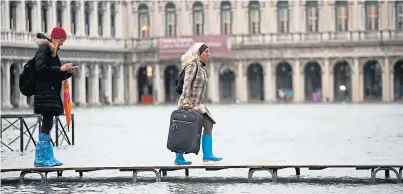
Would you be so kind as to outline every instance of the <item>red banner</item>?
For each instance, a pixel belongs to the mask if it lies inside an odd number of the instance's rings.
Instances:
[[[231,44],[228,39],[226,35],[206,35],[204,36],[191,36],[169,37],[165,37],[159,38],[157,51],[159,60],[180,60],[181,55],[183,55],[194,43],[198,42],[202,42],[206,44],[209,48],[210,52],[210,57],[215,58],[230,58],[230,50]]]

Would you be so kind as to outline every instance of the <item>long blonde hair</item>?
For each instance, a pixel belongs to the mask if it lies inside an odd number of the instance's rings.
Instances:
[[[192,62],[198,60],[200,56],[199,52],[199,48],[205,43],[200,42],[198,42],[194,44],[181,56],[181,63],[182,69],[183,69]]]

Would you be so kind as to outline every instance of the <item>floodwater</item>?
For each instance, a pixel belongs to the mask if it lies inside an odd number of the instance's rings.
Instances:
[[[208,105],[210,110],[217,121],[217,125],[213,128],[215,154],[225,159],[219,164],[244,164],[264,162],[306,164],[369,164],[373,163],[396,164],[403,164],[403,106],[398,104],[295,104],[293,105]],[[378,174],[377,185],[370,184],[370,170],[340,169],[315,170],[301,169],[301,177],[296,177],[294,169],[284,169],[279,171],[279,184],[272,183],[269,172],[256,172],[254,183],[247,183],[247,169],[229,169],[217,171],[190,170],[190,177],[184,178],[184,171],[168,172],[168,177],[164,177],[160,183],[153,183],[153,173],[145,172],[139,174],[140,183],[132,183],[131,172],[105,171],[85,172],[82,180],[78,180],[78,174],[73,171],[64,171],[62,181],[57,181],[55,172],[49,174],[50,179],[48,184],[39,183],[39,175],[30,174],[25,177],[30,180],[24,184],[16,183],[19,174],[14,172],[2,173],[1,193],[182,193],[231,194],[236,193],[376,193],[403,193],[403,183],[395,184],[395,174],[391,171],[389,179],[385,179],[383,171]],[[175,108],[174,104],[165,106],[137,106],[82,109],[74,108],[76,123],[76,145],[55,148],[55,156],[69,166],[118,165],[169,165],[173,164],[174,154],[167,150],[166,143],[170,113]],[[2,148],[1,156],[2,168],[33,166],[34,148],[32,144],[28,151],[21,153],[17,151],[12,152]],[[5,131],[3,135],[3,141],[9,141],[18,135],[18,131]],[[185,156],[195,164],[201,164],[202,154],[197,155],[191,154]],[[18,149],[18,140],[13,146]],[[39,133],[35,132],[35,139]]]

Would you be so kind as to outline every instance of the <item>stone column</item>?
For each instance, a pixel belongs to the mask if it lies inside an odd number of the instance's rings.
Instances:
[[[274,86],[274,82],[272,74],[272,65],[271,61],[267,60],[264,65],[264,99],[266,103],[270,103],[270,102],[274,101],[273,95],[275,88],[272,86]]]
[[[304,85],[303,80],[301,74],[301,69],[300,60],[296,58],[293,70],[293,84],[294,102],[295,102],[299,103],[304,101],[303,93],[304,91],[303,87]]]
[[[89,89],[90,89],[90,93],[89,104],[94,106],[98,106],[100,105],[99,98],[99,64],[93,64],[90,71],[90,88],[86,88]]]
[[[17,19],[18,26],[17,30],[20,32],[25,32],[27,31],[26,24],[26,10],[25,8],[26,4],[25,0],[21,0],[18,4]]]
[[[237,101],[240,103],[247,103],[248,99],[247,86],[247,79],[245,75],[246,73],[243,66],[244,61],[238,61],[237,64],[237,70],[236,83],[236,87]]]
[[[218,84],[219,74],[218,69],[217,69],[215,64],[213,63],[212,62],[209,66],[208,86],[209,90],[209,97],[212,103],[218,103],[220,102],[219,95],[219,82]]]
[[[118,64],[116,75],[117,82],[116,83],[117,85],[113,87],[117,87],[117,93],[113,95],[117,96],[116,97],[114,103],[117,104],[124,104],[124,79],[123,64]]]
[[[56,27],[57,23],[57,5],[56,0],[52,0],[51,2],[50,0],[50,6],[48,6],[48,33],[50,34],[53,28]]]
[[[137,104],[138,102],[138,91],[137,78],[136,67],[135,69],[136,65],[134,63],[133,65],[129,65],[128,71],[129,87],[129,104]]]
[[[42,32],[42,13],[41,15],[42,2],[40,1],[36,1],[36,5],[34,6],[33,7],[34,11],[33,9],[33,32]]]
[[[389,72],[390,66],[390,59],[389,57],[385,57],[384,60],[384,64],[382,68],[382,90],[383,88],[382,96],[382,100],[385,101],[391,101],[393,96],[390,96],[391,84],[389,81],[390,79],[390,70]]]
[[[112,87],[113,89],[112,74],[113,74],[112,67],[111,65],[107,64],[105,69],[106,69],[103,79],[103,84],[102,84],[104,87],[104,92],[103,90],[105,97],[106,95],[106,102],[109,104],[113,104],[113,94]]]
[[[73,88],[75,92],[74,95],[75,95],[74,98],[76,102],[79,106],[85,106],[87,105],[86,96],[86,72],[88,71],[88,67],[84,64],[82,64],[78,70],[75,77],[74,76],[76,86],[78,86]]]
[[[116,7],[116,11],[115,22],[116,27],[115,31],[116,36],[114,37],[118,38],[122,38],[123,34],[122,22],[126,20],[123,20],[122,15],[123,17],[122,10],[122,6],[123,6],[121,2],[117,2],[115,3]]]
[[[92,2],[91,3],[93,8],[90,14],[90,36],[96,37],[99,36],[98,29],[98,1],[94,1]]]
[[[4,92],[3,96],[2,101],[3,108],[7,109],[12,107],[10,99],[10,79],[10,69],[11,63],[10,61],[6,61],[5,60],[3,68],[4,67],[3,71],[4,75],[3,79],[4,81]]]
[[[164,102],[165,100],[165,88],[163,82],[163,74],[161,74],[161,71],[160,64],[156,64],[154,67],[153,88],[154,100],[155,104],[160,104]]]
[[[329,59],[327,58],[325,59],[324,60],[324,66],[322,72],[322,76],[321,80],[322,84],[322,102],[326,101],[325,100],[325,98],[329,98],[330,100],[330,91],[329,86],[330,88],[329,79],[329,73],[330,75],[329,68]]]
[[[63,26],[67,34],[72,34],[71,31],[71,2],[72,1],[68,0],[64,2],[65,4],[64,8],[63,9],[64,14],[63,15]]]
[[[361,101],[361,91],[360,82],[360,78],[361,70],[360,72],[359,62],[357,58],[354,58],[353,61],[353,66],[352,64],[353,69],[352,86],[353,86],[352,91],[353,92],[352,99],[353,102],[357,102]]]
[[[110,2],[106,1],[108,2],[104,2],[105,4],[105,9],[103,21],[103,36],[106,37],[110,37],[111,35],[111,25],[110,14],[111,16],[110,7]]]
[[[79,35],[84,36],[85,34],[85,5],[85,1],[83,0],[79,0],[81,1],[77,2],[79,5],[79,9],[77,15],[78,15],[77,20],[77,32],[76,30],[77,35]]]
[[[10,13],[9,7],[10,3],[9,0],[4,0],[6,1],[1,1],[1,5],[2,7],[1,11],[2,23],[2,30],[5,31],[9,31],[10,29],[9,17]]]

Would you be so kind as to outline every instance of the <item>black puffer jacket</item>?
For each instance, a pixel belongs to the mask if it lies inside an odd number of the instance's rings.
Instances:
[[[63,104],[60,96],[62,87],[62,81],[71,77],[73,75],[70,73],[60,71],[61,62],[58,56],[54,57],[50,56],[55,48],[50,39],[44,35],[39,32],[35,41],[39,47],[37,51],[35,56],[36,78],[36,91],[34,97],[34,112],[38,114],[46,115],[50,115],[57,116],[64,113]]]

